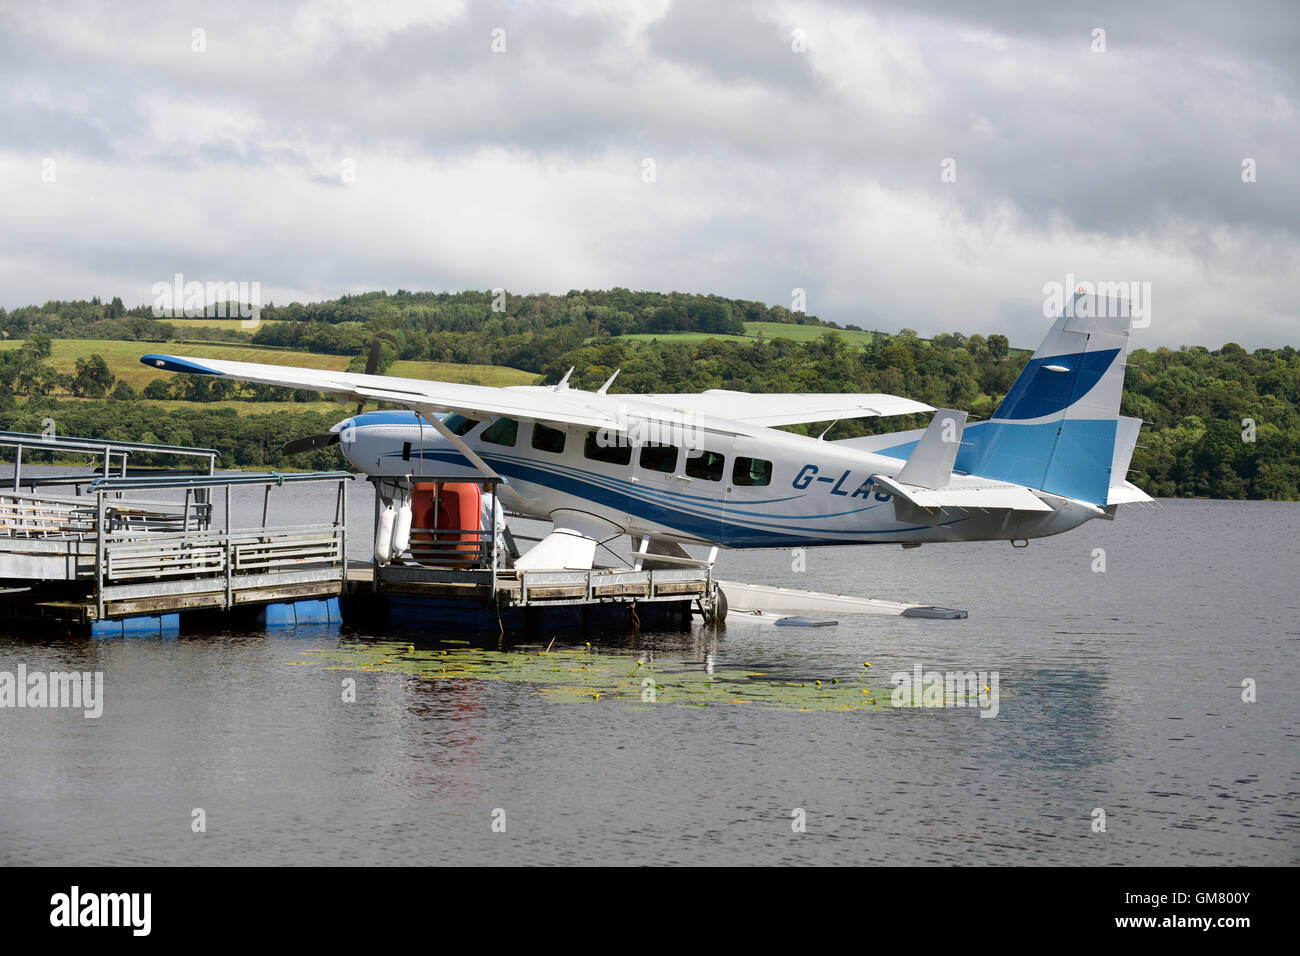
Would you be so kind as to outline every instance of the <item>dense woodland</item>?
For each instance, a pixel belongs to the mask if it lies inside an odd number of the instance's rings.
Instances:
[[[491,292],[367,294],[318,303],[264,307],[257,330],[154,319],[148,307],[126,308],[120,299],[49,303],[0,313],[0,336],[23,344],[0,352],[0,427],[39,432],[42,418],[53,417],[62,433],[216,447],[228,467],[335,467],[342,461],[332,449],[286,461],[278,450],[284,439],[321,430],[342,416],[295,410],[292,402],[319,398],[310,393],[176,376],[159,377],[138,395],[95,355],[86,355],[71,374],[59,374],[49,365],[50,339],[114,339],[146,343],[207,341],[352,356],[351,369],[360,370],[371,341],[381,342],[381,371],[398,358],[509,366],[537,373],[541,382],[554,382],[572,364],[574,387],[593,388],[622,368],[613,392],[704,390],[886,392],[971,411],[973,419],[990,416],[1029,356],[999,335],[944,334],[924,341],[908,330],[875,336],[866,347],[855,347],[817,318],[754,302],[710,296],[618,290],[496,297]],[[1137,350],[1130,356],[1123,412],[1147,420],[1129,477],[1153,495],[1300,499],[1300,354],[1292,347],[1249,352],[1231,343],[1219,348]],[[167,398],[200,403],[223,400],[285,401],[282,414],[240,416],[233,407],[165,410],[146,400]],[[775,336],[744,338],[747,321],[827,326],[812,342]],[[829,438],[912,426],[911,420],[889,419],[837,423]],[[74,401],[60,395],[108,399],[101,402]],[[629,334],[664,336],[656,339],[620,339]],[[882,322],[865,316],[860,325],[869,329]]]

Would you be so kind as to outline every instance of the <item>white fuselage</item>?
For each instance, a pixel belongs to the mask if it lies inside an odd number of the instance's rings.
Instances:
[[[897,476],[905,461],[775,429],[695,416],[688,432],[651,423],[663,415],[663,406],[629,405],[627,433],[596,432],[577,426],[553,427],[519,420],[512,444],[484,440],[494,423],[448,419],[462,439],[526,501],[513,507],[528,516],[548,520],[560,511],[589,514],[630,534],[742,548],[1026,539],[1064,532],[1100,514],[1094,507],[1057,498],[1048,512],[946,508],[936,513],[920,513],[872,482],[872,475]],[[339,423],[340,447],[350,464],[372,476],[481,481],[484,475],[432,427],[410,412],[375,412]],[[508,427],[487,437],[509,438]],[[631,445],[639,437],[653,440],[649,444]]]

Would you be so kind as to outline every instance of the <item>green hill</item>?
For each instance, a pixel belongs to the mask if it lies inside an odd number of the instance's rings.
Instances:
[[[999,334],[939,334],[926,341],[905,329],[896,334],[842,329],[780,306],[712,295],[615,289],[548,294],[374,292],[321,302],[266,306],[252,334],[235,322],[194,324],[153,319],[147,307],[126,308],[119,299],[57,302],[0,312],[0,414],[10,427],[52,410],[93,433],[130,427],[157,435],[190,434],[215,442],[233,430],[232,464],[260,466],[277,462],[270,433],[293,434],[337,419],[338,405],[319,402],[320,395],[185,376],[160,377],[137,362],[149,350],[336,369],[360,369],[373,343],[379,346],[382,370],[401,375],[496,385],[554,382],[572,365],[574,386],[593,388],[622,368],[613,391],[697,391],[714,387],[756,391],[885,392],[970,411],[976,419],[991,415],[1029,357]],[[1147,420],[1130,477],[1152,494],[1294,499],[1300,497],[1300,355],[1294,348],[1246,350],[1232,342],[1212,350],[1201,345],[1131,354],[1123,410]],[[838,423],[833,437],[919,424],[889,419]],[[254,440],[228,420],[240,414],[267,432]],[[71,390],[81,399],[53,403],[49,397]],[[131,400],[134,393],[145,392],[159,404]],[[279,415],[257,414],[261,409],[278,407]]]

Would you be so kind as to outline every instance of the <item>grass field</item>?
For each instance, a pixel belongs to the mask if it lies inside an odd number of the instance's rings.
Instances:
[[[151,353],[176,354],[198,358],[218,358],[230,360],[337,370],[345,369],[349,357],[253,348],[242,345],[222,345],[191,343],[156,343],[129,341],[85,339],[55,339],[52,343],[51,363],[60,373],[74,374],[76,360],[98,354],[103,357],[114,375],[139,390],[155,378],[167,378],[171,374],[140,364],[139,357]],[[22,343],[17,341],[0,342],[0,348],[18,348]]]
[[[712,339],[727,341],[756,341],[761,337],[768,340],[780,337],[799,342],[815,341],[827,332],[837,332],[851,347],[864,347],[873,340],[875,333],[867,331],[852,331],[819,326],[801,325],[773,322],[745,322],[746,335],[714,334],[693,332],[671,333],[651,333],[631,334],[617,337],[623,340],[672,342],[693,344]]]
[[[744,324],[748,336],[756,337],[760,334],[769,339],[780,337],[798,341],[815,341],[828,331],[834,331],[847,341],[851,346],[864,347],[872,342],[876,333],[868,331],[854,331],[842,329],[828,329],[827,327],[769,322],[748,322]]]
[[[356,407],[356,400],[344,400],[342,404],[332,401],[300,402],[253,402],[234,400],[226,400],[214,402],[196,402],[168,399],[164,400],[149,400],[147,404],[170,411],[232,408],[241,416],[273,413],[277,414],[307,412],[317,412],[328,415],[335,415],[341,419],[353,413]],[[104,400],[58,395],[59,400],[75,402],[89,402],[98,403]]]
[[[863,348],[872,342],[877,333],[869,331],[856,331],[809,325],[800,325],[772,322],[745,322],[746,332],[745,336],[689,332],[685,333],[650,333],[632,334],[615,337],[620,340],[635,341],[647,341],[656,340],[667,343],[695,344],[711,339],[730,341],[757,341],[760,335],[766,340],[783,338],[798,342],[815,341],[828,332],[836,332],[853,348]],[[1013,358],[1033,353],[1031,349],[1010,347],[1009,353]],[[920,339],[921,345],[928,345],[928,340]]]
[[[533,384],[541,377],[534,373],[504,366],[461,364],[423,361],[397,361],[388,369],[387,374],[395,376],[427,380],[500,387]]]
[[[755,337],[725,334],[716,334],[692,332],[680,332],[676,333],[643,333],[622,335],[613,338],[622,341],[658,341],[668,343],[698,344],[705,341],[712,340],[746,342],[755,341]]]
[[[237,318],[165,318],[158,320],[168,322],[179,329],[190,327],[200,327],[207,326],[252,332],[256,331],[256,327],[246,328],[241,324],[248,320]],[[259,319],[259,324],[280,324],[288,320],[278,319],[264,319]]]

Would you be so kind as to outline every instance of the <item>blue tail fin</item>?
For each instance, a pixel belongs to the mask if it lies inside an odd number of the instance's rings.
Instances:
[[[990,420],[967,425],[954,470],[1017,483],[1036,489],[1105,506],[1109,489],[1131,321],[1128,301],[1078,293],[1073,296]]]

